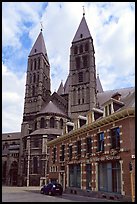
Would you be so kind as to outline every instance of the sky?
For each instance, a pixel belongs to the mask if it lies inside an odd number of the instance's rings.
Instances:
[[[52,92],[57,91],[61,81],[65,82],[69,72],[70,47],[83,15],[83,5],[85,12],[85,18],[92,37],[95,50],[95,55],[96,71],[99,76],[104,91],[135,86],[135,2],[2,2],[2,133],[15,132],[20,132],[23,116],[26,76],[28,56],[35,41],[40,31],[42,22],[44,39],[50,64],[51,88]]]

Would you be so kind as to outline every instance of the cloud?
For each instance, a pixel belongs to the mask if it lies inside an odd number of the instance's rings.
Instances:
[[[52,93],[55,89],[57,91],[61,81],[65,82],[69,72],[69,64],[71,43],[77,30],[82,17],[82,6],[85,5],[85,16],[90,32],[92,36],[95,49],[95,58],[97,73],[99,73],[100,79],[104,90],[122,88],[135,85],[135,2],[47,2],[2,2],[2,52],[3,70],[2,74],[3,82],[3,105],[2,110],[4,114],[2,119],[3,121],[3,131],[15,131],[19,130],[22,118],[25,92],[25,73],[27,70],[27,65],[28,55],[40,31],[40,23],[42,20],[43,28],[43,33],[47,50],[50,66],[51,83]],[[11,127],[7,125],[12,123]]]
[[[22,121],[23,113],[24,100],[25,92],[25,84],[26,74],[25,74],[20,78],[16,77],[18,76],[12,72],[3,64],[2,65],[2,130],[5,132],[20,131]]]

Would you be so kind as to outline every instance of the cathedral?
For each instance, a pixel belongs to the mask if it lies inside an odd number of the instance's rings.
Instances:
[[[28,186],[41,186],[49,181],[50,165],[49,157],[50,155],[50,148],[47,144],[62,137],[65,135],[89,124],[93,121],[97,120],[103,117],[107,117],[113,113],[130,106],[134,107],[134,96],[135,91],[134,87],[120,89],[107,91],[103,90],[99,77],[96,73],[95,50],[93,40],[85,18],[85,14],[83,13],[82,19],[72,40],[70,50],[69,73],[64,85],[61,83],[57,90],[57,92],[51,93],[51,82],[50,71],[53,67],[50,67],[50,61],[43,36],[42,29],[40,32],[29,54],[28,59],[25,93],[23,118],[21,126],[21,132],[11,133],[2,133],[2,142],[3,146],[2,155],[3,172],[2,177],[3,184],[9,185]]]

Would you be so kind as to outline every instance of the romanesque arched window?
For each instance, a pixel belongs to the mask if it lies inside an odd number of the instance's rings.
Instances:
[[[84,52],[83,51],[83,45],[80,45],[80,53]]]
[[[54,128],[55,126],[55,120],[52,116],[50,119],[50,128]]]
[[[37,82],[36,81],[36,74],[34,72],[33,77],[33,83]]]
[[[78,47],[76,45],[74,48],[74,54],[77,54],[78,52]]]
[[[41,118],[40,124],[40,128],[44,128],[45,126],[45,119],[43,118]]]
[[[38,58],[38,69],[40,69],[40,58]]]
[[[38,173],[38,162],[37,157],[34,157],[33,160],[33,171],[34,175],[36,173]]]
[[[36,59],[34,59],[34,70],[36,70],[36,67],[37,63]]]
[[[60,128],[63,129],[63,119],[61,117],[60,122]]]
[[[30,73],[30,83],[32,83],[32,75]]]
[[[35,94],[35,86],[33,86],[32,89],[32,96],[36,95]]]
[[[87,42],[85,45],[85,51],[88,51],[89,49],[89,44]]]
[[[32,72],[33,66],[33,60],[31,58],[30,65],[30,69]]]

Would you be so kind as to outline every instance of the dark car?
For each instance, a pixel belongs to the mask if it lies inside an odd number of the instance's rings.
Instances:
[[[62,185],[58,183],[50,183],[48,184],[43,186],[40,191],[42,194],[49,195],[62,195],[63,189]]]

